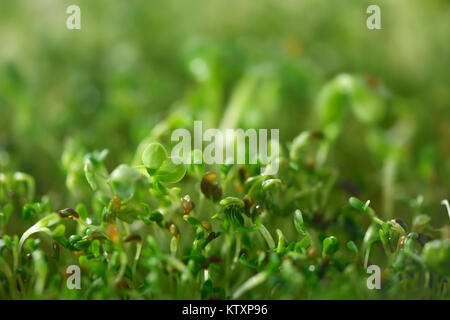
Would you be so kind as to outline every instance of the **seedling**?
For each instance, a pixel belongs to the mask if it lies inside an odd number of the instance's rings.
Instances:
[[[107,150],[88,152],[73,142],[68,144],[62,158],[68,196],[56,199],[57,207],[45,196],[35,193],[41,186],[25,173],[0,173],[0,298],[27,299],[236,299],[292,299],[325,298],[336,295],[340,298],[415,298],[418,291],[426,298],[448,299],[449,255],[448,225],[437,229],[432,224],[434,215],[427,197],[407,198],[408,187],[397,194],[393,193],[400,148],[380,133],[379,125],[386,114],[384,99],[360,77],[340,75],[321,90],[317,103],[320,130],[302,131],[289,143],[277,145],[280,150],[276,171],[261,171],[262,162],[237,164],[208,165],[200,149],[195,149],[188,164],[171,155],[167,138],[173,130],[189,126],[194,115],[178,110],[156,125],[150,135],[139,145],[136,155],[110,154]],[[342,172],[332,160],[333,147],[344,130],[344,120],[350,113],[367,131],[372,146],[363,156],[384,166],[382,181],[375,191],[367,186],[374,180]],[[260,87],[273,89],[282,83],[256,73],[248,76],[237,86],[221,126],[227,128],[249,120],[239,118],[241,112],[252,111],[252,101],[265,102],[264,90],[256,90]],[[372,264],[379,264],[384,278],[382,289],[369,293],[366,287],[366,267]],[[82,269],[80,290],[68,290],[62,272],[70,265],[77,265]],[[196,81],[213,86],[218,85],[209,78],[194,67]],[[397,202],[402,204],[400,218],[394,216]],[[443,199],[442,204],[450,215],[449,202]],[[361,201],[358,196],[371,195],[371,200]],[[212,62],[201,55],[210,68],[216,68]],[[119,163],[116,159],[132,159],[132,163]]]

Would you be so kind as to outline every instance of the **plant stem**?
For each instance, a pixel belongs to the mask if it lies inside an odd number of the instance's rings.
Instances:
[[[268,275],[266,272],[260,272],[246,281],[243,285],[236,290],[232,297],[232,299],[236,299],[238,298],[247,291],[261,284],[267,279]]]

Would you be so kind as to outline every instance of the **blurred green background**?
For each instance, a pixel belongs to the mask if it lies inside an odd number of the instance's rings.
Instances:
[[[265,79],[238,123],[240,127],[280,128],[281,141],[285,146],[302,131],[321,129],[314,108],[320,89],[338,74],[347,73],[360,75],[385,87],[386,113],[378,127],[394,140],[398,138],[404,157],[396,175],[396,210],[402,211],[401,200],[422,194],[433,218],[446,219],[440,200],[449,196],[450,178],[450,72],[450,2],[446,0],[408,1],[315,0],[251,1],[234,0],[222,1],[106,1],[18,0],[0,2],[0,172],[23,171],[36,177],[38,194],[49,193],[57,206],[69,205],[76,200],[65,189],[66,169],[61,163],[63,152],[69,148],[109,149],[108,168],[112,170],[118,163],[131,161],[138,145],[160,121],[176,110],[183,110],[189,119],[203,120],[211,126],[218,126],[236,87],[252,73]],[[370,153],[364,135],[365,125],[350,116],[345,119],[345,127],[328,161],[342,172],[342,183],[355,184],[365,200],[369,198],[376,204],[382,192],[382,162]],[[381,7],[382,30],[368,30],[366,9],[370,3]],[[81,30],[68,30],[66,9],[71,3],[81,6]],[[394,128],[399,123],[406,129],[400,133]]]

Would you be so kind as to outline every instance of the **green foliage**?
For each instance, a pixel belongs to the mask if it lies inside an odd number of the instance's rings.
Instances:
[[[166,161],[167,157],[167,152],[161,144],[157,143],[149,144],[142,154],[142,160],[144,165],[147,169],[150,175],[153,175],[162,165]]]
[[[148,11],[137,3],[81,0],[83,32],[71,32],[60,25],[66,11],[55,1],[47,5],[54,14],[43,22],[19,0],[2,6],[0,68],[0,299],[418,299],[449,299],[449,217],[440,204],[448,195],[450,176],[449,94],[448,49],[450,11],[445,1],[422,2],[412,5],[405,0],[387,2],[382,34],[365,30],[360,1],[328,1],[326,7],[315,0],[247,3],[232,1],[212,5],[199,2],[155,3]],[[262,164],[206,165],[201,149],[193,150],[189,166],[170,156],[172,132],[181,127],[192,134],[194,120],[202,120],[205,128],[280,128],[279,172],[271,176],[261,174]],[[378,264],[382,272],[382,290],[370,290],[366,287],[367,265]],[[81,290],[68,290],[66,268],[75,264],[81,266]],[[416,24],[392,23],[402,16],[415,17]]]
[[[423,260],[425,265],[431,269],[444,276],[449,277],[450,275],[450,241],[447,239],[443,240],[435,240],[426,244],[423,250]]]
[[[289,152],[289,159],[282,157],[283,166],[275,177],[266,177],[250,166],[231,165],[219,175],[211,171],[186,170],[186,166],[172,163],[163,144],[151,143],[142,154],[145,171],[120,163],[109,175],[98,156],[89,174],[85,174],[86,181],[96,176],[98,188],[92,188],[92,205],[78,204],[75,209],[67,208],[54,212],[46,197],[27,203],[28,191],[23,192],[25,202],[18,217],[26,223],[34,222],[21,236],[4,234],[0,240],[0,275],[7,281],[2,284],[2,298],[44,298],[57,293],[59,297],[76,298],[213,298],[274,298],[278,297],[305,298],[321,297],[323,288],[318,282],[321,278],[337,286],[345,280],[345,295],[356,298],[389,297],[391,291],[409,298],[409,291],[402,291],[403,283],[422,287],[425,275],[433,275],[430,288],[440,287],[449,277],[449,241],[445,237],[445,229],[440,232],[429,226],[430,218],[425,214],[416,214],[410,232],[407,224],[398,218],[383,220],[368,204],[352,196],[348,198],[349,207],[343,200],[337,213],[322,200],[332,196],[337,202],[339,190],[331,175],[318,170],[291,168],[299,159]],[[65,287],[65,283],[50,275],[52,270],[73,264],[74,258],[83,269],[82,289],[74,293]],[[390,275],[383,283],[384,289],[374,294],[365,288],[365,267],[373,260],[383,262],[383,271]],[[2,205],[2,224],[7,223],[14,210],[15,203],[7,202]],[[430,298],[448,298],[447,289],[426,291]],[[300,178],[306,173],[325,182],[316,186]],[[169,186],[186,177],[191,181],[187,186]],[[290,148],[313,143],[296,139]],[[318,214],[325,209],[331,222],[326,222]],[[80,158],[79,162],[94,158],[92,153]],[[357,281],[349,281],[350,272]],[[222,186],[229,191],[222,196]],[[23,185],[10,185],[20,190]],[[21,283],[22,278],[34,280]],[[292,186],[284,192],[286,184]],[[316,274],[310,270],[321,270]]]
[[[332,236],[325,238],[323,241],[322,250],[322,254],[323,256],[332,255],[337,252],[337,251],[339,248],[339,242],[337,238],[333,236]]]

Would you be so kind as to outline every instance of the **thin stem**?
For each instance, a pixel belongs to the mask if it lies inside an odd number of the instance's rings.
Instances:
[[[236,299],[238,298],[247,291],[261,284],[267,279],[268,275],[266,272],[260,272],[254,276],[249,279],[236,290],[232,297],[232,299]]]
[[[138,261],[141,253],[142,247],[142,241],[138,241],[136,247],[136,251],[134,260],[133,265],[132,273],[134,278],[136,271]]]
[[[392,218],[394,207],[394,202],[393,198],[395,190],[394,191],[395,186],[394,185],[395,175],[397,167],[397,163],[394,157],[390,155],[385,161],[383,169],[383,190],[382,188],[383,196],[383,201],[384,217],[389,219]]]
[[[239,123],[240,119],[251,96],[254,90],[256,83],[255,79],[247,78],[242,81],[235,90],[231,99],[231,100],[224,113],[220,127],[221,130],[226,129],[234,129]]]
[[[270,233],[265,226],[261,223],[260,225],[260,229],[259,230],[262,235],[266,241],[270,249],[274,249],[275,247],[275,243]]]
[[[450,220],[450,205],[448,200],[446,199],[445,199],[441,201],[441,204],[445,206],[446,207],[449,218]]]

